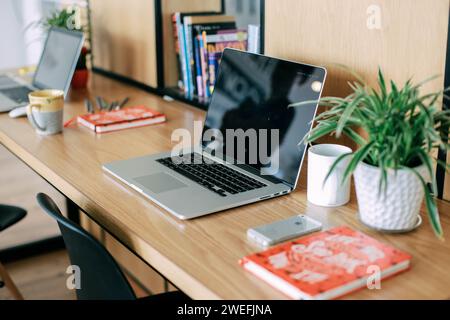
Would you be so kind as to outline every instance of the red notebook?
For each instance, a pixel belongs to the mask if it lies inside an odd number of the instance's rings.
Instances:
[[[137,106],[120,110],[108,112],[103,112],[95,114],[89,114],[77,117],[78,123],[98,133],[102,133],[126,129],[135,127],[139,127],[166,122],[166,116],[162,114],[144,106]]]
[[[244,268],[293,299],[333,299],[367,286],[367,279],[374,274],[374,270],[379,269],[381,279],[394,275],[409,268],[411,256],[388,245],[382,243],[361,233],[344,226],[335,228],[322,232],[303,237],[295,241],[279,245],[266,251],[245,257],[240,262]]]

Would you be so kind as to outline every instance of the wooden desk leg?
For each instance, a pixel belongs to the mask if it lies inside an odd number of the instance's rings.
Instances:
[[[5,285],[10,291],[15,300],[24,300],[23,296],[15,285],[11,278],[4,267],[0,261],[0,276],[1,278],[5,284]]]
[[[80,214],[78,206],[76,205],[73,201],[66,197],[66,201],[67,215],[68,219],[77,224],[80,224]]]

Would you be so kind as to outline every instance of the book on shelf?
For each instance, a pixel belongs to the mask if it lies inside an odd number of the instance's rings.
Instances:
[[[122,130],[130,128],[139,127],[162,123],[166,121],[166,116],[161,113],[144,106],[137,106],[135,107],[129,107],[125,109],[107,112],[102,112],[94,114],[88,114],[77,117],[77,122],[82,125],[97,133],[104,133],[114,131]]]
[[[247,50],[248,42],[248,32],[245,30],[238,30],[221,30],[216,33],[208,35],[204,33],[204,42],[206,45],[206,51],[208,63],[207,82],[208,85],[206,90],[207,96],[210,96],[213,92],[218,73],[218,69],[223,51],[227,48],[237,49],[243,51]]]
[[[184,25],[184,19],[186,16],[217,15],[221,14],[218,12],[176,12],[172,15],[172,19],[174,38],[175,50],[177,58],[179,75],[178,81],[178,85],[179,89],[184,91],[185,93],[189,93],[190,88],[189,87],[190,80],[188,72],[188,63],[186,54],[187,50],[186,37]]]
[[[248,27],[248,52],[258,54],[262,53],[261,52],[261,29],[259,25],[254,25],[250,24]]]
[[[195,57],[195,44],[197,36],[201,35],[204,30],[208,33],[221,30],[236,29],[235,17],[223,15],[214,15],[209,15],[185,16],[183,25],[185,34],[186,46],[186,56],[188,77],[189,95],[191,96],[196,95],[200,96],[196,80],[198,75],[197,72]]]
[[[300,238],[296,240],[276,246],[265,251],[250,255],[240,260],[240,264],[247,270],[256,276],[293,299],[333,299],[370,285],[376,285],[375,281],[387,278],[406,270],[410,267],[411,256],[406,253],[372,238],[362,233],[345,226],[342,226]]]
[[[243,50],[247,50],[248,42],[248,32],[245,30],[240,30],[236,29],[236,22],[234,17],[215,12],[207,12],[185,13],[177,12],[172,15],[173,29],[173,34],[178,63],[178,89],[182,91],[187,99],[192,99],[196,98],[206,101],[210,98],[217,78],[218,68],[224,48],[233,48]]]

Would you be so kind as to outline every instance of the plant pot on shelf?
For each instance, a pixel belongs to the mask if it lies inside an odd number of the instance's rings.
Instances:
[[[369,165],[365,163],[359,163],[354,174],[356,192],[358,201],[360,219],[362,223],[369,227],[379,231],[400,233],[410,231],[420,226],[422,220],[420,216],[420,211],[424,196],[424,191],[423,186],[419,178],[412,172],[406,169],[396,170],[389,170],[387,177],[387,186],[386,190],[380,190],[380,186],[381,170],[377,167]],[[425,166],[421,166],[414,169],[427,181],[427,171]]]
[[[77,89],[83,89],[87,87],[87,85],[89,77],[89,73],[87,69],[76,69],[74,73],[71,84],[72,88]]]

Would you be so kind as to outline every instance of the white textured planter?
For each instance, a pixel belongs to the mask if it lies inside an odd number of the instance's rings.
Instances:
[[[424,195],[423,185],[415,174],[409,171],[404,169],[396,171],[392,170],[388,170],[387,185],[387,192],[379,192],[379,188],[381,169],[361,162],[358,166],[354,174],[356,191],[357,195],[360,219],[365,225],[381,231],[394,232],[400,232],[409,231],[420,225],[421,220],[419,214]],[[425,166],[414,168],[427,180],[427,171]]]

